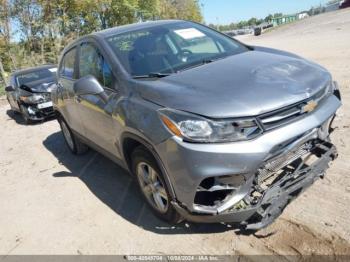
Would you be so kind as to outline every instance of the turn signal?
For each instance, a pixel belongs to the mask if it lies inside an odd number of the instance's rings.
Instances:
[[[161,115],[161,118],[166,127],[175,135],[179,137],[182,137],[182,134],[178,127],[173,123],[170,119],[163,115]]]

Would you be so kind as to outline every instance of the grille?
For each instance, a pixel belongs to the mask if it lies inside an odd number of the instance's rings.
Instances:
[[[279,174],[278,172],[284,167],[288,165],[298,159],[309,153],[313,145],[309,142],[302,145],[301,147],[282,156],[279,156],[275,158],[268,161],[262,168],[258,170],[258,176],[257,174],[258,184],[260,185],[264,183],[264,182],[272,177],[278,176]]]
[[[265,130],[270,130],[289,123],[298,119],[309,113],[303,111],[303,107],[311,100],[318,102],[324,98],[328,92],[328,88],[323,88],[314,95],[308,99],[297,104],[269,113],[262,115],[258,118],[264,129]]]

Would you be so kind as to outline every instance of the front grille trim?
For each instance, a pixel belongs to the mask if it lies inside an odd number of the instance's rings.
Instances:
[[[257,118],[265,132],[273,129],[295,121],[308,114],[308,112],[303,112],[303,108],[309,101],[313,100],[318,103],[326,97],[329,92],[329,88],[325,87],[320,90],[315,94],[309,98],[300,102],[278,110],[261,115],[257,117]]]

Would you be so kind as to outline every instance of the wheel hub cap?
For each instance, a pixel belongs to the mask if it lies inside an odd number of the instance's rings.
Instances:
[[[137,165],[137,175],[141,188],[149,203],[156,209],[163,214],[167,211],[169,203],[167,194],[164,186],[159,178],[159,174],[149,165],[146,163],[142,162]]]

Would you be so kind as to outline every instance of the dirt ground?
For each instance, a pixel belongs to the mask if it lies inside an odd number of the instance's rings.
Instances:
[[[324,180],[319,180],[299,198],[290,204],[281,217],[270,227],[253,235],[238,235],[231,227],[220,224],[212,225],[204,225],[185,223],[172,227],[161,222],[152,215],[139,194],[135,183],[127,173],[106,158],[92,151],[83,156],[74,156],[69,153],[55,120],[29,126],[25,126],[19,117],[9,111],[9,106],[0,100],[0,255],[17,254],[215,254],[275,254],[288,255],[313,254],[350,254],[350,160],[350,102],[350,9],[314,17],[276,29],[259,37],[249,36],[239,37],[245,43],[272,47],[291,51],[319,63],[329,69],[341,87],[344,103],[336,123],[338,128],[333,138],[339,150],[340,155],[329,170]]]

